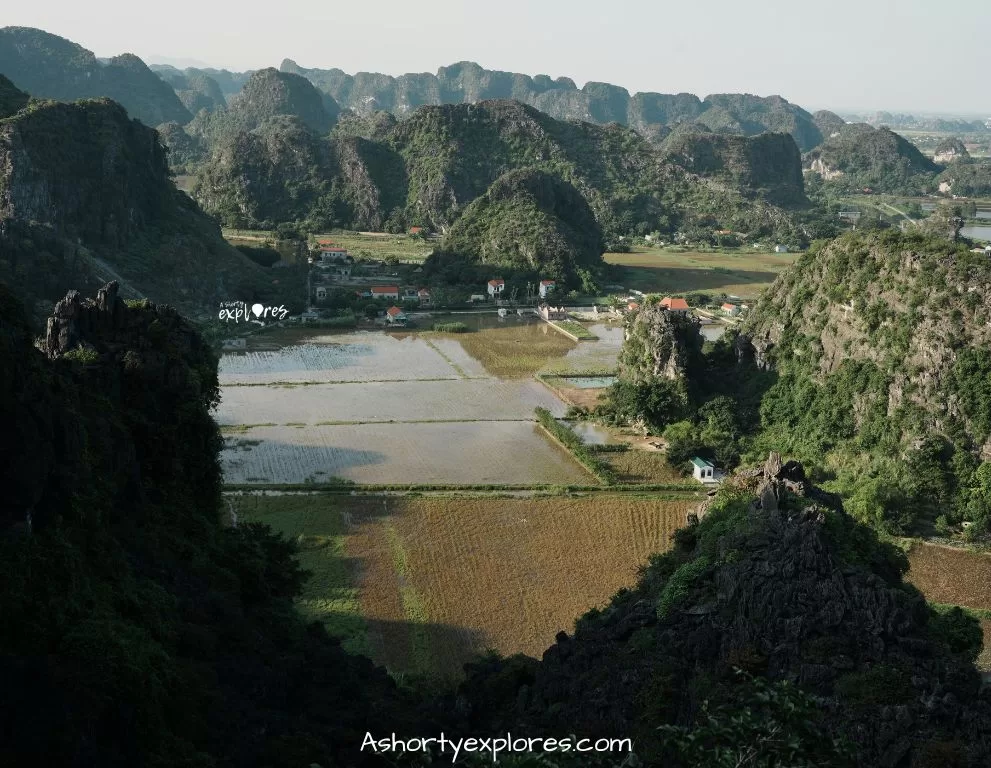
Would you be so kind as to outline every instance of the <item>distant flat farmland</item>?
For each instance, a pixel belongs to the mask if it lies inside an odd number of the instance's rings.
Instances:
[[[798,254],[784,254],[752,252],[746,250],[718,252],[679,252],[671,250],[636,248],[632,253],[608,253],[604,255],[605,262],[623,267],[619,280],[627,288],[649,293],[722,292],[751,300],[772,283],[779,273],[795,262]]]
[[[332,633],[345,636],[347,646],[366,653],[395,671],[417,671],[444,676],[458,676],[463,662],[490,647],[507,654],[522,652],[539,657],[560,630],[573,631],[575,619],[593,607],[602,607],[619,588],[635,585],[637,570],[654,553],[668,549],[672,532],[684,523],[686,511],[699,501],[638,498],[598,494],[593,498],[487,498],[339,496],[317,494],[278,496],[246,495],[229,497],[242,518],[267,523],[301,544],[300,563],[314,574],[304,591],[301,607],[310,618],[324,622]]]

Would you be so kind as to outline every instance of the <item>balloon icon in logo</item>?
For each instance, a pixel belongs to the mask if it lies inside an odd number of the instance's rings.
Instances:
[[[255,316],[260,318],[264,310],[264,306],[259,303],[255,303],[251,309]]]

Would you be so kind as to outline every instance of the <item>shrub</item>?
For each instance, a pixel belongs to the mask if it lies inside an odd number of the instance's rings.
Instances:
[[[450,333],[464,333],[469,331],[469,327],[464,322],[448,322],[444,323],[435,323],[433,326],[433,330],[437,332]]]

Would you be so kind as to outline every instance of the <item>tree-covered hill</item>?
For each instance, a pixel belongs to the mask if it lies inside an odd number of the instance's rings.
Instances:
[[[721,227],[758,235],[789,237],[796,233],[793,217],[766,199],[801,206],[806,203],[799,178],[800,160],[789,137],[724,137],[708,134],[695,140],[706,151],[707,163],[694,170],[685,157],[666,157],[656,146],[628,128],[556,120],[519,102],[497,101],[466,105],[424,107],[397,123],[380,116],[346,119],[327,142],[300,138],[301,148],[295,155],[277,149],[294,143],[288,123],[281,138],[276,124],[220,144],[203,171],[196,195],[206,209],[233,226],[262,226],[289,220],[316,231],[336,226],[359,229],[384,227],[397,231],[419,224],[446,231],[468,206],[509,170],[532,168],[552,174],[579,189],[607,236],[698,228],[709,233]],[[288,186],[273,187],[268,180],[292,178]],[[287,192],[286,198],[297,201],[288,206],[277,198]]]
[[[171,67],[170,69],[157,71],[158,76],[173,87],[183,104],[192,115],[197,115],[201,109],[212,111],[226,106],[226,99],[217,81],[212,77],[202,72],[194,71],[183,72]]]
[[[115,57],[105,64],[100,62],[93,53],[70,41],[37,29],[22,27],[0,28],[0,71],[18,87],[36,97],[68,101],[89,98],[110,98],[121,104],[131,116],[152,127],[172,120],[184,124],[190,120],[191,115],[172,88],[147,67],[138,57],[128,53]]]
[[[753,452],[775,445],[833,477],[833,489],[848,494],[848,508],[862,519],[890,532],[939,530],[960,532],[966,526],[966,536],[979,539],[991,533],[991,383],[991,332],[986,321],[991,308],[991,265],[986,256],[971,253],[967,246],[924,235],[887,233],[846,236],[811,250],[767,290],[744,324],[745,344],[760,366],[773,370],[776,381],[760,401],[760,429]]]
[[[626,89],[609,83],[589,82],[579,90],[571,79],[562,77],[553,80],[545,75],[532,76],[485,69],[473,62],[462,62],[439,69],[437,73],[406,74],[398,77],[362,72],[350,75],[340,70],[305,69],[286,58],[280,67],[284,71],[304,75],[341,105],[358,113],[382,110],[399,115],[408,114],[423,106],[470,103],[492,100],[514,100],[530,105],[555,118],[605,124],[616,122],[633,128],[648,136],[657,136],[661,129],[678,123],[700,121],[711,128],[749,136],[768,131],[791,133],[802,152],[821,143],[822,135],[808,112],[777,96],[764,98],[747,94],[719,94],[708,96],[704,101],[692,94],[629,93]]]
[[[122,107],[106,99],[68,104],[54,101],[34,101],[0,123],[0,278],[17,289],[36,318],[73,284],[89,288],[108,276],[120,275],[126,297],[146,296],[174,304],[196,317],[213,312],[217,301],[275,299],[301,279],[287,270],[273,286],[271,276],[223,241],[217,226],[189,197],[177,190],[170,176],[166,153],[155,130],[129,118]]]
[[[991,161],[962,158],[954,162],[938,176],[937,181],[941,184],[948,184],[947,193],[963,197],[984,197],[991,196]]]
[[[295,117],[307,128],[319,136],[328,133],[336,122],[340,109],[332,98],[320,92],[306,79],[295,74],[280,72],[272,67],[254,72],[237,95],[230,98],[226,109],[221,108],[211,112],[200,112],[186,128],[188,134],[201,138],[211,147],[236,138],[238,134],[254,130],[268,119],[283,116]]]
[[[817,148],[806,154],[804,160],[806,169],[821,176],[831,187],[843,191],[857,191],[866,187],[878,192],[889,192],[903,194],[918,194],[935,189],[934,179],[940,168],[903,137],[884,127],[874,128],[866,124],[850,124],[838,129]]]
[[[603,245],[602,233],[588,204],[572,185],[542,171],[515,169],[498,178],[484,194],[472,202],[454,224],[443,242],[443,249],[498,272],[507,269],[532,275],[534,279],[555,279],[562,286],[578,287],[601,269]]]

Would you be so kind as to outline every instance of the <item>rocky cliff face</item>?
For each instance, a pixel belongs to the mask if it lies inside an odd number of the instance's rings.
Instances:
[[[725,94],[709,96],[703,101],[693,94],[638,93],[632,96],[622,87],[600,82],[588,82],[579,90],[570,78],[532,77],[515,73],[487,70],[472,62],[461,62],[438,70],[437,74],[408,74],[398,77],[372,73],[347,74],[341,70],[304,69],[288,58],[281,65],[281,70],[305,76],[342,106],[360,113],[383,110],[400,115],[408,114],[423,106],[511,99],[530,105],[555,118],[605,124],[616,122],[633,128],[647,136],[656,137],[666,128],[681,122],[708,121],[714,129],[749,135],[769,131],[790,132],[801,150],[807,151],[821,142],[822,136],[809,113],[777,96],[763,98],[746,94]]]
[[[643,384],[657,378],[681,380],[697,369],[701,353],[702,339],[699,322],[695,316],[687,313],[672,312],[658,305],[644,305],[628,319],[625,331],[625,339],[620,358],[620,376],[635,384]]]
[[[916,591],[903,583],[904,556],[855,523],[805,479],[801,466],[772,456],[766,467],[737,478],[721,491],[702,520],[675,535],[673,552],[654,558],[634,589],[621,591],[604,610],[591,612],[577,622],[573,636],[563,632],[538,662],[515,659],[478,665],[461,692],[476,719],[528,735],[552,732],[556,727],[596,737],[619,733],[633,737],[638,756],[648,764],[689,765],[657,726],[673,723],[693,727],[711,726],[701,702],[728,702],[760,709],[759,699],[744,705],[743,690],[732,670],[741,668],[770,681],[789,680],[815,697],[815,707],[801,727],[849,740],[855,747],[845,760],[795,744],[816,765],[884,766],[953,764],[976,767],[991,759],[991,702],[972,663],[974,649],[960,650]],[[748,745],[730,740],[721,747],[730,755]],[[708,731],[714,756],[720,730]],[[734,732],[727,720],[723,734]]]

